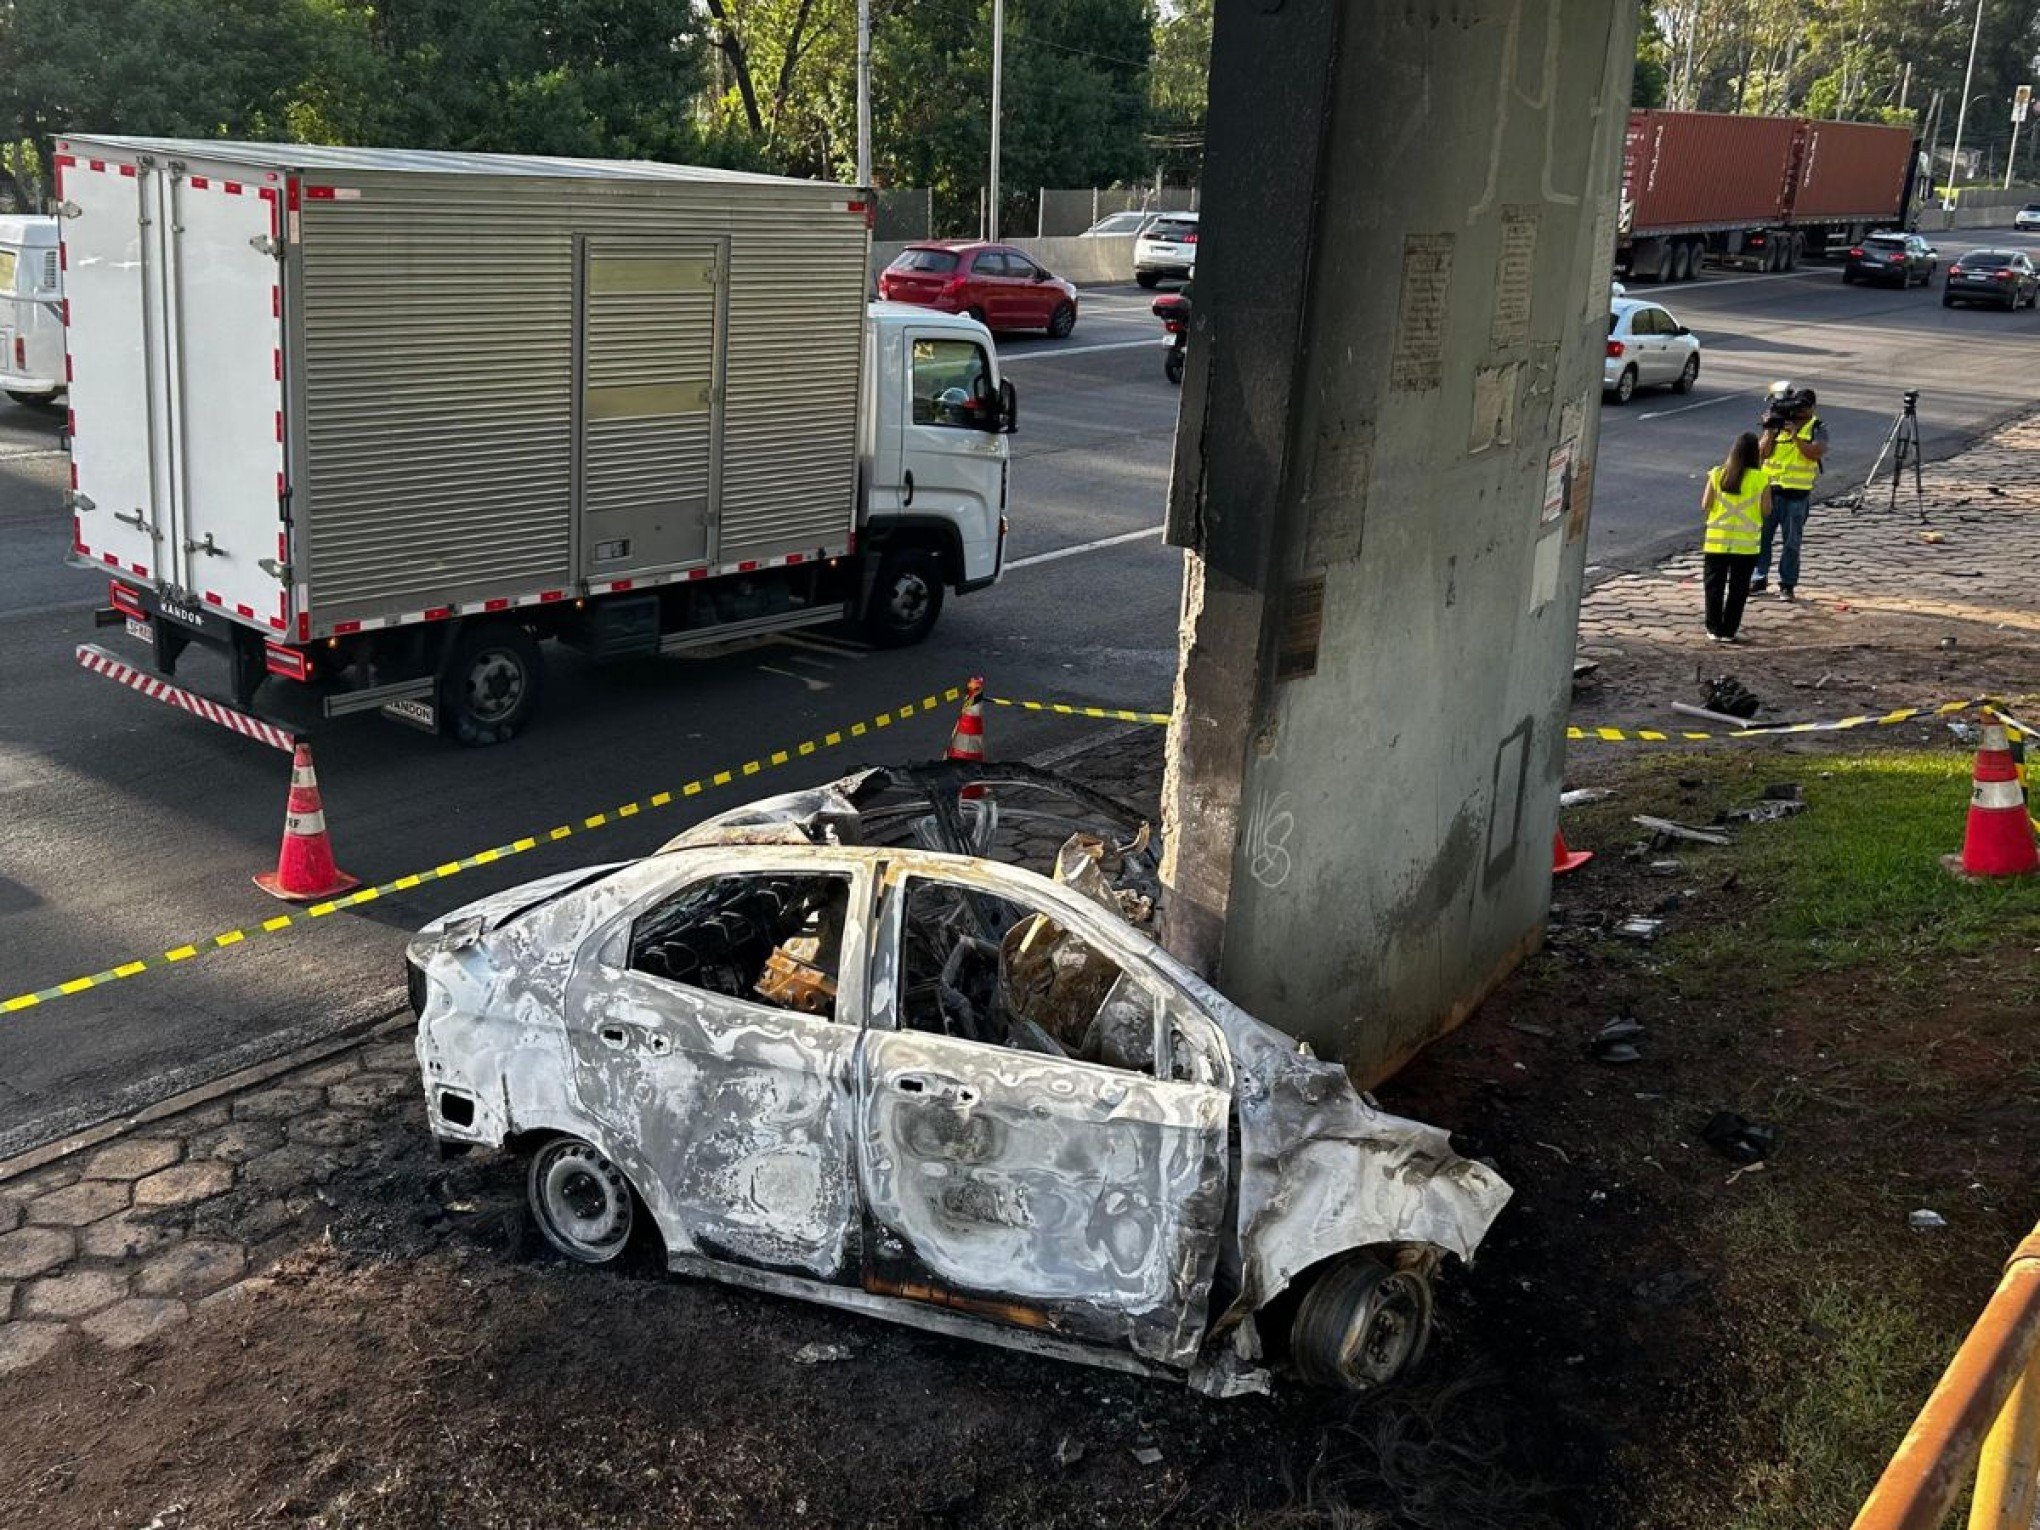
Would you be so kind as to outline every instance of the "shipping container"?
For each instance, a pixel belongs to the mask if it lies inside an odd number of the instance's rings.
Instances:
[[[1805,147],[1790,214],[1794,223],[1895,221],[1902,202],[1912,155],[1912,138],[1909,130],[1868,123],[1813,121],[1806,124]]]

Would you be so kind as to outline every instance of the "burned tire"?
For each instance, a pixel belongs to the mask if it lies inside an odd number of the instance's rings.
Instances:
[[[945,588],[940,560],[926,548],[908,547],[887,552],[880,564],[864,618],[865,633],[873,642],[886,647],[912,646],[924,640],[933,628],[943,606]]]
[[[440,681],[441,728],[445,735],[470,748],[506,742],[520,732],[535,712],[543,682],[543,664],[536,639],[519,623],[496,621],[465,629],[455,641]]]
[[[533,1155],[527,1177],[527,1193],[531,1212],[541,1234],[554,1249],[577,1262],[600,1264],[615,1261],[630,1244],[636,1218],[635,1193],[621,1170],[584,1139],[562,1135],[546,1142]]]
[[[1290,1358],[1300,1376],[1310,1384],[1361,1392],[1376,1390],[1412,1368],[1424,1352],[1431,1326],[1432,1296],[1428,1280],[1414,1270],[1392,1270],[1368,1255],[1354,1255],[1325,1267],[1306,1291],[1293,1319],[1290,1335]]]
[[[1186,353],[1182,346],[1171,347],[1165,357],[1164,366],[1165,376],[1171,384],[1181,385],[1185,373]]]

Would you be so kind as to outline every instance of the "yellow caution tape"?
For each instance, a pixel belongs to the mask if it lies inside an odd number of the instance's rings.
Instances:
[[[244,942],[258,935],[276,933],[382,898],[481,867],[690,798],[816,754],[962,700],[965,688],[953,686],[874,717],[822,735],[642,799],[417,872],[308,906],[300,912],[278,915],[246,928],[229,931],[39,990],[0,1000],[0,1014],[17,1012]]]
[[[985,696],[986,700],[997,706],[1018,708],[1029,711],[1087,718],[1165,725],[1172,719],[1167,713],[1108,708],[1066,703],[1016,699],[996,696]]]

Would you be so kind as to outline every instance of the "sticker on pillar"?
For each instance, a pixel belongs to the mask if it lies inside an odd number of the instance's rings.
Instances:
[[[1490,339],[1492,348],[1499,349],[1522,344],[1529,338],[1534,260],[1541,209],[1526,207],[1510,207],[1503,210]]]
[[[1585,421],[1585,406],[1582,400],[1572,400],[1563,405],[1557,434],[1561,440],[1578,441],[1583,433]]]
[[[1374,431],[1371,422],[1362,422],[1319,440],[1308,466],[1303,506],[1306,517],[1304,567],[1317,568],[1357,560],[1360,555]]]
[[[1390,386],[1395,391],[1428,391],[1442,386],[1444,340],[1454,240],[1451,234],[1406,236],[1404,245],[1396,335],[1391,361]]]
[[[1576,447],[1575,441],[1566,440],[1548,453],[1544,491],[1540,514],[1540,526],[1548,527],[1561,518],[1568,509],[1572,486],[1572,468]]]
[[[1592,459],[1580,459],[1573,467],[1566,541],[1570,543],[1581,539],[1587,530],[1594,470]]]
[[[1468,454],[1478,454],[1499,445],[1513,444],[1515,405],[1523,362],[1513,362],[1504,366],[1475,368]]]
[[[1554,599],[1557,592],[1562,549],[1566,541],[1559,528],[1554,528],[1540,535],[1534,555],[1528,606],[1530,613],[1535,614]]]
[[[1322,633],[1325,579],[1320,576],[1291,583],[1284,592],[1279,646],[1276,661],[1275,679],[1282,682],[1315,674]]]

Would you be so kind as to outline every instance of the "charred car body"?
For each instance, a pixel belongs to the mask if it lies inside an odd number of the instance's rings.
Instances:
[[[1147,934],[1160,893],[1147,826],[1130,809],[1028,767],[954,765],[874,770],[708,820],[643,860],[555,876],[476,903],[426,927],[408,953],[430,1127],[443,1144],[501,1146],[530,1155],[531,1211],[548,1240],[570,1257],[600,1263],[655,1230],[670,1268],[1134,1372],[1174,1374],[1215,1395],[1264,1388],[1283,1360],[1308,1380],[1364,1388],[1389,1379],[1420,1353],[1430,1322],[1430,1276],[1444,1253],[1469,1258],[1510,1192],[1493,1170],[1451,1152],[1446,1132],[1379,1111],[1340,1070],[1247,1015],[1161,950]]]

